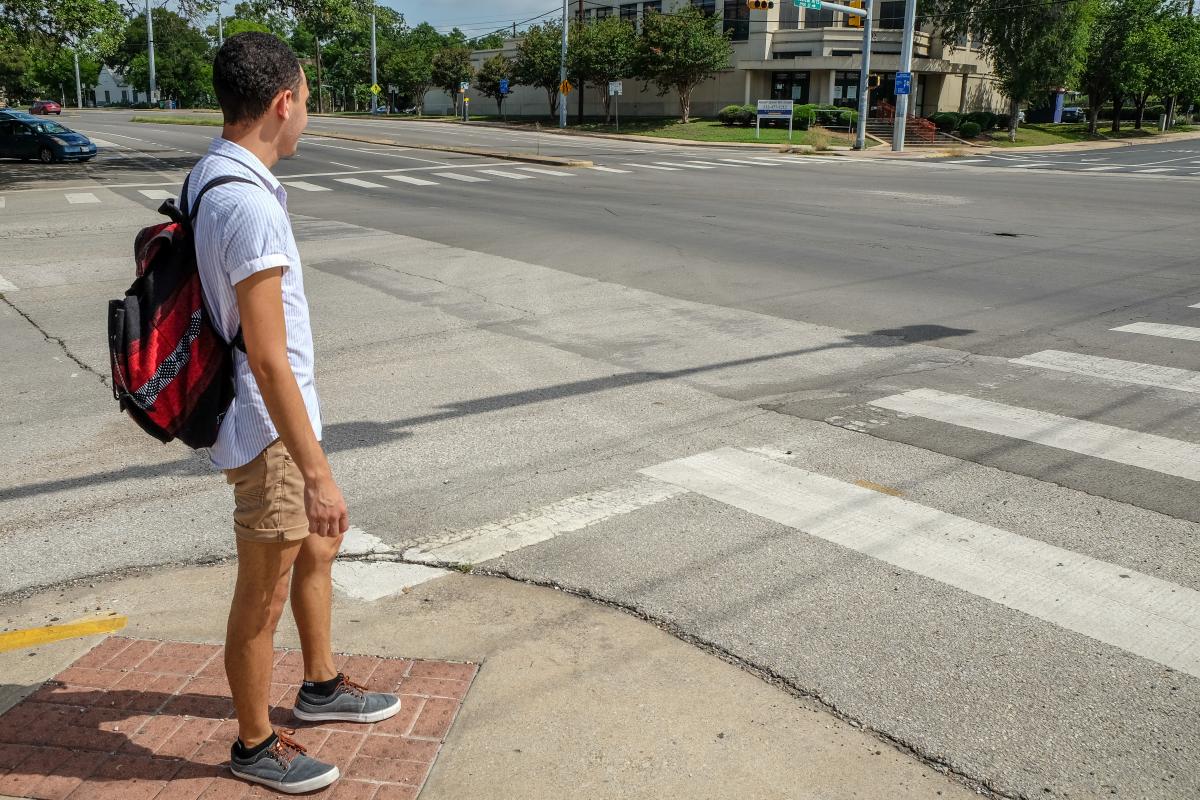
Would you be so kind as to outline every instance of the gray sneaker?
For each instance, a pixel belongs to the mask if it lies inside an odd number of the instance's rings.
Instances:
[[[239,758],[235,748],[231,751],[230,768],[234,775],[245,780],[263,785],[286,794],[295,794],[311,792],[327,787],[339,779],[340,773],[337,767],[319,761],[307,755],[304,747],[280,730],[273,745],[250,759]]]
[[[395,695],[368,691],[339,674],[340,682],[332,694],[326,697],[311,695],[301,688],[292,714],[298,719],[310,722],[339,721],[366,723],[378,722],[396,715],[401,709],[401,699]]]

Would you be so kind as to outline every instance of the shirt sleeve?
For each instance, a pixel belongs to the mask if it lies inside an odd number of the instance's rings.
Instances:
[[[293,266],[290,250],[291,227],[285,211],[274,198],[263,192],[257,192],[261,197],[247,194],[243,200],[237,203],[225,223],[221,238],[222,262],[231,284],[235,286],[256,273],[271,268],[282,267],[285,271]]]

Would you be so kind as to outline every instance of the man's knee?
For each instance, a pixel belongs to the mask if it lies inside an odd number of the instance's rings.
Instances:
[[[328,567],[335,561],[340,550],[344,535],[340,534],[335,537],[327,537],[312,534],[304,540],[302,556],[316,565]]]

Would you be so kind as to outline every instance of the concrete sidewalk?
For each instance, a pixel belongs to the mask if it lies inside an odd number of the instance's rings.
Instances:
[[[808,800],[966,798],[976,793],[871,734],[629,614],[554,590],[488,577],[453,573],[374,602],[335,600],[335,646],[344,653],[470,662],[481,666],[421,794],[423,800],[520,797],[524,800],[573,796],[590,798],[786,798]],[[221,642],[234,570],[231,565],[167,570],[39,594],[2,609],[5,630],[36,627],[110,608],[130,618],[122,636],[202,643]],[[0,711],[6,710],[96,645],[99,636],[0,653]],[[295,629],[286,615],[276,645],[298,647]]]

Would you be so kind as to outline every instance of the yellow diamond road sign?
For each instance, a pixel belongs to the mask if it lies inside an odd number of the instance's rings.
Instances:
[[[370,88],[370,90],[373,94],[378,95],[382,91],[381,87],[377,84],[373,84]]]
[[[561,94],[568,95],[573,89],[573,87],[569,80],[563,80],[559,87]]]

